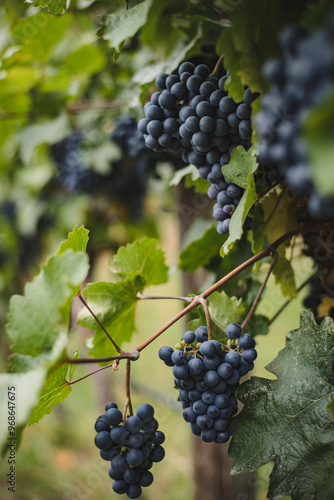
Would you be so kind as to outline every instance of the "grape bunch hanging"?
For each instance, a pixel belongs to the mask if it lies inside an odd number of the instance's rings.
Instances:
[[[158,423],[154,416],[154,408],[148,404],[142,404],[137,408],[136,415],[129,416],[124,422],[123,416],[116,403],[110,402],[105,405],[105,414],[98,417],[95,424],[96,435],[95,444],[100,450],[101,458],[110,462],[109,475],[113,481],[112,486],[114,491],[119,494],[126,494],[131,499],[136,499],[142,494],[142,487],[149,487],[153,481],[153,476],[150,470],[154,462],[160,462],[165,456],[165,449],[161,446],[165,439],[164,434],[158,430]]]
[[[238,404],[235,395],[241,378],[253,369],[257,354],[253,337],[247,333],[242,334],[240,325],[231,322],[226,329],[226,334],[231,340],[228,345],[223,345],[216,340],[208,340],[208,328],[204,326],[199,327],[194,331],[188,331],[184,334],[183,339],[174,349],[166,345],[159,350],[159,356],[167,366],[173,366],[174,382],[179,391],[179,397],[184,409],[183,414],[185,421],[190,423],[192,432],[206,442],[226,443],[233,434],[233,429],[230,424],[230,418],[238,412]]]
[[[183,62],[175,75],[160,74],[156,79],[156,85],[160,90],[154,93],[145,107],[145,117],[139,121],[138,128],[144,134],[146,146],[156,151],[179,152],[185,164],[194,164],[203,179],[207,179],[211,185],[208,190],[209,199],[216,200],[213,210],[213,216],[218,222],[217,231],[221,234],[228,233],[231,217],[243,194],[243,189],[227,180],[222,173],[222,166],[229,163],[231,154],[234,148],[241,145],[247,150],[251,145],[251,102],[258,96],[246,88],[242,102],[237,103],[230,97],[225,89],[225,83],[228,77],[228,72],[219,79],[210,74],[210,69],[204,64],[195,65],[190,62]]]
[[[334,89],[334,22],[332,18],[327,26],[313,32],[309,32],[297,26],[291,26],[281,32],[280,41],[283,51],[283,58],[279,60],[271,60],[264,66],[264,75],[272,86],[272,90],[262,98],[262,109],[257,115],[255,121],[260,137],[259,162],[268,163],[278,168],[281,175],[286,181],[290,189],[298,196],[307,196],[307,206],[309,214],[317,219],[325,219],[334,216],[334,199],[324,199],[317,190],[312,179],[308,146],[301,136],[303,125],[308,112],[325,100]]]

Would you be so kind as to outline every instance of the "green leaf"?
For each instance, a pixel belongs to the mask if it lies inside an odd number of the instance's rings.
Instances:
[[[241,322],[244,316],[246,311],[241,299],[237,299],[236,297],[230,297],[224,292],[214,292],[208,299],[208,304],[211,320],[212,338],[222,341],[226,341],[227,339],[225,331],[227,325],[232,322]],[[206,324],[203,307],[198,307],[199,319],[191,320],[188,324],[188,328],[191,330],[195,330],[198,326]]]
[[[312,179],[319,193],[325,198],[334,196],[334,170],[332,167],[332,160],[334,156],[334,145],[332,140],[334,132],[334,92],[332,92],[321,105],[311,110],[308,114],[304,124],[305,136],[309,150],[311,171]]]
[[[116,52],[120,52],[122,43],[128,38],[134,36],[141,27],[146,23],[148,14],[154,0],[146,0],[146,1],[136,5],[132,9],[119,11],[113,14],[109,14],[104,17],[102,26],[98,32],[98,35],[109,41],[110,47],[114,48]]]
[[[48,7],[50,13],[54,15],[62,14],[66,9],[66,6],[67,0],[34,0],[34,6],[36,7],[45,8],[43,7]]]
[[[288,196],[287,192],[283,192],[278,190],[272,190],[262,201],[264,224],[264,235],[267,240],[268,245],[285,233],[296,228],[298,223],[295,204],[293,200]],[[297,292],[294,275],[294,271],[290,263],[285,256],[286,247],[290,245],[290,240],[287,241],[281,245],[277,251],[278,255],[278,260],[274,268],[273,273],[275,276],[276,283],[280,285],[283,296],[295,297]]]
[[[229,449],[230,456],[235,459],[232,471],[234,474],[254,470],[272,460],[275,464],[270,479],[268,498],[272,499],[291,494],[292,500],[307,500],[312,498],[327,499],[333,498],[334,486],[331,480],[334,461],[334,424],[330,417],[327,406],[334,394],[334,328],[332,319],[326,318],[318,327],[310,313],[304,311],[301,315],[300,329],[288,333],[285,347],[266,369],[277,376],[277,381],[255,377],[241,385],[237,394],[244,407],[240,414],[233,419],[232,426],[236,430]]]
[[[89,305],[104,327],[119,347],[125,342],[129,341],[135,329],[135,325],[134,318],[136,305],[138,301],[137,296],[138,292],[142,292],[147,281],[141,272],[132,272],[127,275],[127,278],[115,283],[99,282],[90,284],[84,289],[83,294],[88,299]],[[114,346],[93,317],[87,309],[82,309],[79,315],[78,324],[96,332],[92,338],[90,354],[95,357],[100,357],[111,356],[117,354]]]
[[[334,399],[333,397],[329,403],[328,402],[327,408],[330,414],[330,416],[333,422],[334,422]]]
[[[224,236],[219,235],[215,226],[214,226],[209,229],[197,240],[190,243],[180,254],[179,268],[186,272],[193,272],[200,267],[204,267],[215,257],[219,257],[219,252]]]
[[[32,411],[38,400],[45,378],[45,374],[43,370],[35,370],[20,374],[0,374],[0,410],[3,420],[8,413],[9,405],[8,406],[9,396],[15,395],[15,423],[15,436],[11,436],[6,425],[0,425],[0,446],[1,458],[9,451],[7,446],[11,441],[11,437],[16,437],[15,448],[17,449],[21,439],[22,433],[26,425]]]
[[[280,285],[281,291],[283,296],[290,297],[296,297],[298,292],[296,287],[294,271],[291,264],[287,259],[285,255],[285,250],[284,246],[277,249],[278,258],[274,268],[273,273],[275,277],[275,282]]]
[[[184,45],[183,39],[178,43],[169,57],[164,59],[164,60],[142,68],[134,75],[133,82],[141,85],[144,91],[144,100],[151,85],[144,86],[147,84],[151,84],[160,73],[165,73],[170,74],[179,66],[181,62],[187,59],[189,55],[195,51],[196,45],[200,43],[202,39],[202,28],[201,24],[198,24],[197,31],[191,38],[188,44]]]
[[[71,386],[66,383],[72,380],[73,374],[77,365],[73,364],[62,364],[63,358],[60,358],[55,365],[48,370],[45,383],[36,406],[34,408],[28,422],[28,426],[38,422],[44,415],[49,414],[55,405],[64,401],[64,399],[68,397],[71,391]],[[79,357],[76,353],[73,358],[77,358]]]
[[[31,125],[23,129],[19,137],[21,145],[20,147],[20,151],[23,162],[27,163],[31,160],[36,147],[41,144],[53,144],[59,141],[65,137],[70,133],[70,127],[67,115],[61,114],[56,119],[42,123]]]
[[[80,251],[85,253],[89,238],[88,233],[89,235],[89,231],[83,225],[80,227],[76,226],[70,234],[69,232],[68,239],[63,242],[60,247],[58,251],[58,255],[64,253],[67,249],[71,249],[76,252]]]
[[[256,171],[258,167],[258,165],[254,151],[253,147],[246,152],[242,146],[238,146],[238,147],[234,149],[231,155],[230,163],[222,167],[222,171],[227,180],[245,189],[249,187],[248,179],[250,175]]]
[[[207,180],[203,179],[199,176],[198,169],[192,165],[189,165],[181,169],[176,170],[170,182],[170,186],[176,186],[180,184],[184,179],[186,188],[190,188],[194,187],[197,192],[202,194],[206,194],[210,184]]]
[[[41,65],[48,63],[55,48],[59,42],[63,39],[72,19],[70,15],[53,17],[44,12],[41,12],[35,15],[21,18],[15,26],[13,30],[13,38],[18,46],[7,62],[7,64],[15,62],[24,63],[34,61],[36,67],[40,68]]]
[[[168,279],[168,266],[165,265],[165,258],[164,253],[161,249],[157,248],[158,239],[144,238],[124,247],[120,247],[116,255],[109,263],[111,269],[116,272],[119,277],[126,278],[134,272],[140,272],[145,279],[145,286],[156,285],[166,282]]]
[[[236,241],[240,240],[243,234],[243,229],[244,223],[249,212],[258,197],[256,192],[254,176],[253,172],[257,169],[257,163],[252,148],[247,152],[240,146],[232,152],[230,164],[223,167],[222,170],[225,177],[225,171],[228,180],[233,180],[240,182],[246,187],[245,180],[247,177],[247,186],[239,203],[231,218],[229,229],[229,236],[221,248],[221,256],[226,255],[233,246]]]
[[[61,331],[67,331],[69,323],[71,302],[73,297],[81,283],[85,278],[89,269],[88,258],[86,254],[69,249],[62,254],[51,257],[34,281],[26,285],[24,296],[15,295],[11,298],[8,324],[7,329],[9,335],[14,342],[13,351],[34,357],[46,352],[50,352]]]

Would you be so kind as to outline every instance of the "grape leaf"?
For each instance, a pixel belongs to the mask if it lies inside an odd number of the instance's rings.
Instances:
[[[32,423],[37,421],[50,411],[55,404],[63,400],[70,392],[70,386],[64,387],[65,376],[72,377],[75,365],[71,366],[62,364],[64,350],[68,342],[68,329],[70,321],[70,308],[72,299],[80,284],[85,278],[89,269],[88,256],[81,251],[74,251],[75,247],[84,249],[87,243],[87,232],[83,227],[75,228],[69,235],[68,239],[60,248],[58,254],[51,257],[34,281],[26,285],[24,297],[16,295],[11,298],[7,329],[9,335],[14,342],[13,349],[14,353],[10,358],[9,373],[0,376],[1,393],[0,398],[0,405],[4,404],[3,397],[7,397],[5,390],[6,386],[17,386],[19,409],[16,428],[18,442],[28,421]],[[6,436],[0,431],[0,444],[3,453],[3,440]]]
[[[235,297],[230,297],[224,292],[214,292],[208,299],[208,303],[211,321],[212,335],[212,339],[222,340],[226,340],[225,330],[227,325],[232,322],[237,322],[241,320],[245,314],[245,307],[242,303],[242,300]],[[203,307],[198,307],[199,318],[191,320],[188,324],[188,328],[194,331],[198,326],[206,324]]]
[[[249,175],[253,173],[257,170],[258,166],[253,147],[246,152],[242,146],[239,146],[232,151],[231,158],[229,164],[223,166],[222,169],[225,178],[230,182],[236,184],[246,190],[249,186],[248,179]]]
[[[90,284],[84,289],[83,294],[88,299],[89,305],[104,327],[119,347],[125,342],[129,341],[135,329],[134,314],[135,316],[135,308],[138,301],[137,296],[138,292],[142,292],[146,283],[145,277],[142,273],[137,271],[128,274],[126,278],[116,283],[100,282]],[[111,356],[117,354],[116,350],[110,340],[87,309],[82,309],[79,315],[78,324],[92,330],[96,330],[90,345],[91,347],[90,354],[95,357],[102,357]]]
[[[240,386],[237,395],[245,407],[233,420],[232,426],[236,430],[229,449],[230,456],[235,459],[232,474],[254,470],[270,461],[274,461],[274,468],[271,475],[268,495],[271,499],[290,494],[293,500],[326,499],[334,498],[334,486],[331,480],[334,462],[334,424],[331,420],[327,407],[328,403],[334,396],[334,327],[332,319],[327,318],[318,326],[310,313],[305,311],[301,315],[300,328],[287,334],[286,346],[266,369],[277,376],[277,380],[254,377]]]
[[[168,279],[168,266],[165,265],[164,258],[164,252],[160,249],[157,248],[158,240],[147,238],[143,238],[142,240],[138,240],[131,244],[119,248],[115,257],[109,261],[110,268],[117,273],[119,277],[125,278],[130,274],[134,272],[141,272],[145,278],[145,286],[156,285],[166,282]]]
[[[35,0],[34,2],[34,6],[36,7],[45,8],[43,7],[48,7],[50,13],[54,15],[58,15],[64,13],[62,12],[66,10],[66,6],[67,0]]]
[[[51,350],[54,343],[59,335],[59,331],[67,331],[68,327],[71,302],[80,284],[86,277],[88,270],[88,258],[86,254],[68,249],[65,253],[51,257],[34,281],[26,285],[24,296],[15,295],[11,298],[8,324],[7,329],[9,335],[14,342],[13,351],[34,357]]]
[[[183,179],[185,180],[185,186],[188,188],[194,187],[198,193],[206,194],[210,183],[205,179],[203,179],[199,176],[198,169],[192,165],[189,165],[181,169],[176,170],[169,184],[172,186],[176,186],[180,184]]]
[[[250,209],[258,198],[255,187],[254,173],[258,166],[252,148],[247,152],[240,146],[232,152],[230,164],[222,168],[223,173],[229,181],[230,180],[234,179],[236,184],[241,182],[245,186],[245,179],[247,179],[247,186],[239,203],[231,218],[229,229],[229,236],[221,248],[221,255],[222,257],[227,254],[237,240],[240,240],[243,234],[243,226]]]
[[[72,232],[69,233],[68,239],[63,242],[58,250],[58,254],[62,254],[66,250],[70,248],[71,249],[77,252],[80,251],[85,252],[86,250],[89,238],[88,236],[89,232],[84,226],[78,227],[76,225]]]
[[[328,402],[327,408],[330,414],[330,416],[333,422],[334,422],[334,399],[333,397],[329,403]]]
[[[331,92],[324,102],[310,111],[307,116],[304,126],[305,130],[305,136],[309,150],[310,158],[310,164],[312,179],[319,193],[325,198],[334,196],[334,169],[332,168],[332,161],[334,154],[334,145],[332,139],[334,131],[334,92]]]
[[[296,228],[298,223],[295,206],[286,192],[276,190],[272,190],[262,201],[264,224],[264,235],[267,239],[267,244],[271,243],[285,233]],[[278,259],[273,271],[276,283],[280,285],[283,296],[295,297],[297,293],[293,269],[290,263],[285,256],[285,250],[291,240],[287,240],[281,245],[277,251],[278,255]]]
[[[298,292],[296,287],[294,271],[292,265],[287,259],[285,255],[285,248],[282,246],[277,249],[278,258],[274,268],[273,273],[275,277],[275,282],[280,285],[281,291],[283,296],[292,297],[296,297]]]
[[[190,243],[180,254],[179,267],[184,271],[189,272],[193,272],[198,268],[204,266],[209,263],[212,258],[219,257],[219,251],[224,237],[218,234],[215,226],[209,229],[198,239]]]
[[[97,32],[97,36],[103,36],[104,39],[109,41],[110,47],[114,48],[116,52],[120,52],[122,43],[128,38],[134,36],[141,27],[146,23],[148,14],[154,0],[146,0],[146,1],[136,5],[132,9],[118,11],[112,14],[105,15],[103,19],[101,28]]]
[[[67,381],[71,381],[76,365],[72,364],[62,363],[64,357],[60,357],[54,365],[50,367],[47,373],[45,383],[36,406],[34,408],[28,422],[28,426],[38,422],[44,415],[49,414],[54,406],[59,403],[63,402],[66,397],[71,393],[71,386],[67,384]],[[79,357],[77,353],[75,353],[74,358],[78,358]]]

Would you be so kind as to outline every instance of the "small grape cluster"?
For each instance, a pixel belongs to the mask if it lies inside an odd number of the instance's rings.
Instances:
[[[156,164],[161,159],[146,147],[142,134],[137,130],[137,121],[132,117],[126,116],[115,122],[115,129],[111,135],[111,139],[119,146],[122,152],[122,158],[111,163],[109,172],[105,174],[98,173],[85,165],[85,148],[88,144],[84,133],[77,131],[51,147],[51,153],[55,162],[59,179],[64,187],[71,193],[83,193],[93,196],[104,196],[110,199],[119,201],[126,204],[131,219],[136,219],[140,217],[147,185],[147,173],[155,168]]]
[[[291,26],[281,32],[280,41],[283,51],[283,60],[270,60],[264,67],[264,75],[272,86],[272,90],[261,99],[262,110],[257,114],[255,121],[259,136],[259,162],[267,164],[271,164],[279,169],[281,176],[285,178],[290,189],[298,196],[308,196],[307,206],[309,214],[317,219],[323,219],[334,216],[334,201],[329,199],[323,199],[314,186],[311,175],[309,152],[306,142],[302,139],[301,134],[304,121],[307,114],[311,109],[324,101],[334,87],[334,23],[332,19],[328,26],[313,32],[308,32],[297,26]]]
[[[142,492],[142,487],[149,487],[153,481],[153,476],[150,470],[154,462],[159,462],[165,457],[165,451],[161,445],[165,439],[164,434],[158,430],[158,423],[154,416],[154,408],[148,404],[142,404],[137,408],[136,415],[130,416],[124,422],[121,412],[113,401],[105,405],[105,414],[98,417],[95,424],[96,435],[95,444],[100,450],[100,454],[103,459],[110,462],[109,475],[113,481],[112,486],[114,491],[119,494],[126,493],[129,498],[134,499],[138,498]]]
[[[179,397],[184,408],[183,415],[185,421],[190,423],[193,434],[200,436],[204,442],[226,443],[234,432],[229,420],[238,410],[238,404],[235,395],[241,377],[253,369],[257,354],[253,337],[247,333],[241,334],[241,327],[235,323],[230,323],[226,329],[226,334],[232,340],[229,345],[222,345],[218,340],[208,340],[208,329],[204,326],[199,327],[194,331],[187,331],[184,335],[182,341],[176,345],[176,349],[166,346],[160,348],[159,356],[167,366],[172,366],[175,386],[179,389]]]
[[[198,168],[199,175],[211,183],[207,193],[210,199],[216,200],[213,211],[213,216],[218,222],[217,231],[221,234],[228,233],[231,216],[235,208],[239,204],[244,189],[230,182],[222,175],[222,166],[229,163],[231,154],[234,148],[241,144],[247,150],[251,145],[251,102],[258,96],[245,88],[243,102],[237,103],[230,97],[225,89],[225,83],[228,76],[228,72],[219,79],[210,75],[210,69],[204,64],[195,65],[190,62],[183,62],[175,74],[160,74],[156,79],[156,85],[160,90],[154,93],[144,108],[146,117],[139,121],[138,128],[144,135],[146,145],[155,151],[179,152],[186,164],[192,164]]]

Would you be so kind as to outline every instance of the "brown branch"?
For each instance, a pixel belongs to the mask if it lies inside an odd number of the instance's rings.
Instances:
[[[125,353],[115,356],[106,357],[94,358],[77,358],[79,359],[65,357],[67,358],[63,361],[63,364],[67,363],[68,364],[78,364],[99,363],[111,361],[114,361],[123,359],[127,359],[133,361],[137,360],[139,356],[134,355],[130,353]]]
[[[225,12],[222,9],[215,5],[213,1],[211,0],[205,0],[207,4],[211,7],[212,7],[216,14],[219,19],[224,20],[228,20],[228,19]]]
[[[115,364],[113,363],[111,364],[110,364],[95,370],[84,376],[72,382],[67,382],[67,385],[72,385],[85,379],[96,373],[108,368],[112,367]]]
[[[103,331],[107,336],[112,343],[119,354],[123,353],[122,352],[122,351],[119,347],[114,341],[111,337],[100,321],[89,306],[84,299],[81,294],[81,292],[80,291],[77,295],[80,300],[90,313]]]
[[[120,104],[114,101],[108,100],[99,100],[91,101],[87,100],[83,100],[78,102],[67,105],[67,111],[73,114],[88,110],[118,109],[120,108]]]
[[[268,326],[270,326],[290,303],[295,297],[289,297],[283,304],[269,321]],[[317,275],[317,272],[315,272],[302,283],[297,289],[297,294],[308,284],[309,284],[312,279]]]
[[[147,296],[143,295],[140,293],[138,293],[137,296],[138,299],[146,300],[157,299],[175,299],[183,301],[190,302],[192,301],[192,298],[188,297],[178,296]]]
[[[215,76],[216,74],[219,70],[221,64],[222,64],[224,57],[224,55],[221,55],[218,60],[211,74],[209,75],[211,76]]]
[[[222,278],[220,280],[210,287],[200,295],[193,298],[192,302],[145,341],[135,349],[140,352],[171,326],[185,315],[200,304],[200,298],[205,299],[227,282],[248,267],[254,264],[264,258],[274,254],[277,247],[285,241],[293,236],[293,235],[304,232],[307,230],[303,224],[283,235],[275,241],[268,247],[246,261]]]
[[[277,261],[278,257],[277,253],[275,250],[273,254],[273,259],[266,274],[265,278],[255,299],[247,316],[243,322],[241,326],[242,331],[243,330],[252,316],[262,295],[263,292],[271,273]]]

